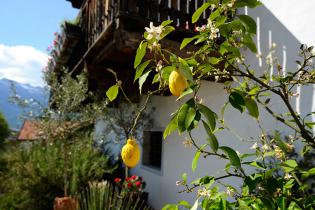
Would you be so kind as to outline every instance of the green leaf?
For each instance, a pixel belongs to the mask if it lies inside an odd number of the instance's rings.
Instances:
[[[291,168],[296,168],[298,165],[296,161],[291,159],[292,160],[288,160],[284,162],[285,165]]]
[[[196,170],[198,163],[198,162],[201,152],[198,150],[196,153],[192,162],[192,171],[194,172]]]
[[[110,101],[111,101],[115,100],[118,94],[119,90],[119,86],[118,85],[114,85],[110,87],[106,92],[106,94]]]
[[[155,75],[152,81],[152,84],[157,83],[160,81],[160,74],[155,74]]]
[[[198,36],[200,35],[188,38],[184,38],[180,46],[180,50],[181,50],[185,47],[191,42],[196,39],[200,37]]]
[[[186,208],[191,208],[191,206],[187,201],[183,200],[179,202],[178,205],[181,206],[182,206]]]
[[[283,170],[288,173],[294,171],[294,170],[297,166],[297,164],[295,160],[289,160],[285,161],[282,165]]]
[[[245,103],[244,99],[242,95],[236,92],[232,92],[229,97],[229,101],[233,107],[237,109],[242,113],[244,112],[245,108]]]
[[[147,78],[151,71],[151,70],[142,75],[139,79],[139,85],[140,95],[142,91],[142,87]]]
[[[229,147],[225,146],[220,146],[222,147],[219,147],[222,151],[228,155],[230,162],[233,166],[238,167],[240,168],[241,166],[240,158],[239,157],[236,152],[236,151]]]
[[[248,32],[254,34],[256,34],[256,29],[257,31],[256,27],[257,28],[255,20],[253,20],[250,16],[246,15],[238,15],[239,18],[243,24],[247,31]]]
[[[252,8],[262,5],[262,3],[260,1],[256,0],[239,0],[237,1],[236,2],[236,7],[243,7],[247,6],[251,8]]]
[[[197,199],[194,204],[190,210],[197,210],[198,209],[199,201],[198,199]]]
[[[134,64],[134,68],[138,68],[137,67],[141,62],[146,52],[147,44],[147,42],[141,42],[137,50],[135,59]]]
[[[162,27],[163,25],[163,27],[168,25],[172,23],[174,21],[170,20],[166,20],[162,22],[161,25]]]
[[[255,44],[252,39],[252,37],[248,34],[243,37],[243,42],[253,53],[257,53],[257,49]]]
[[[312,168],[308,170],[308,173],[311,175],[315,175],[315,168]]]
[[[193,89],[189,88],[188,88],[183,92],[182,92],[180,96],[176,99],[178,101],[185,96],[194,92]]]
[[[315,122],[305,122],[305,124],[308,128],[313,129],[313,128],[315,124]]]
[[[178,114],[178,129],[180,133],[188,129],[191,124],[193,121],[196,115],[196,111],[194,107],[194,103],[193,99],[191,99],[184,104],[181,107]]]
[[[286,197],[282,196],[278,198],[277,201],[278,206],[280,210],[286,210]]]
[[[217,64],[221,61],[223,60],[215,57],[211,57],[210,59],[210,63],[215,65],[216,64]]]
[[[160,37],[162,38],[160,39],[162,39],[170,33],[176,29],[172,26],[167,26],[165,27],[164,28],[164,29]]]
[[[163,136],[164,139],[168,136],[174,131],[178,128],[177,114],[175,114],[167,126],[164,131]]]
[[[288,209],[289,210],[303,210],[293,201],[292,201],[289,206]]]
[[[178,210],[178,206],[174,204],[167,204],[161,209],[164,210]]]
[[[216,113],[209,109],[208,107],[201,104],[197,104],[198,110],[203,114],[207,121],[207,122],[210,126],[211,131],[213,132],[215,130],[216,126],[216,121],[217,117]]]
[[[248,95],[252,96],[257,94],[258,92],[259,90],[260,92],[260,88],[261,87],[257,86],[253,88],[248,92]]]
[[[258,119],[259,115],[259,112],[257,104],[252,98],[248,97],[245,100],[245,105],[250,115],[255,118]]]
[[[191,81],[193,81],[193,78],[191,70],[188,64],[184,59],[180,58],[179,59],[180,64],[179,66],[179,70],[182,75],[187,79]]]
[[[209,3],[204,3],[203,5],[196,10],[192,16],[192,23],[193,23],[197,22],[204,10],[205,10],[212,5]]]
[[[204,127],[209,137],[209,139],[207,139],[211,148],[214,152],[217,152],[219,146],[218,141],[216,137],[212,132],[208,125],[207,124],[207,123],[202,120]]]
[[[255,167],[259,168],[263,170],[266,170],[260,162],[252,161],[254,162],[249,163],[249,165]]]
[[[134,80],[135,82],[143,73],[143,72],[148,65],[150,64],[151,60],[148,60],[146,61],[140,65],[136,68],[136,72]]]
[[[174,66],[167,66],[163,68],[162,71],[162,76],[163,80],[168,81],[170,75],[172,71],[176,70],[176,67]]]
[[[219,16],[220,16],[220,11],[221,10],[217,9],[215,11],[210,14],[210,20],[213,21]]]
[[[186,182],[185,183],[186,185],[187,181],[187,173],[183,173],[182,176],[182,181]]]

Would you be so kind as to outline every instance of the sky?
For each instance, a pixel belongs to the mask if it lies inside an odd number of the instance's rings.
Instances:
[[[9,1],[1,1],[0,6],[0,79],[4,77],[22,83],[26,83],[35,86],[43,86],[42,74],[42,70],[47,62],[47,54],[46,49],[52,42],[54,38],[53,33],[59,30],[60,23],[66,19],[74,19],[79,11],[71,7],[71,3],[64,0],[11,0]],[[266,6],[292,33],[301,43],[305,43],[315,45],[315,38],[314,34],[315,30],[315,13],[312,11],[315,7],[315,0],[261,0]]]
[[[77,15],[79,10],[71,8],[71,3],[64,0],[12,0],[8,1],[1,1],[0,6],[0,78],[5,78],[17,81],[18,82],[30,84],[34,86],[43,86],[42,73],[41,72],[47,61],[47,48],[52,42],[54,38],[54,32],[59,30],[61,22],[66,19],[73,20]]]

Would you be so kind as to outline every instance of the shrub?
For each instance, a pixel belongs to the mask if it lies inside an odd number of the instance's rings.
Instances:
[[[0,184],[4,191],[0,196],[0,209],[30,209],[35,210],[52,209],[55,197],[59,196],[63,196],[64,182],[64,170],[67,170],[69,181],[69,194],[76,195],[85,188],[90,180],[100,180],[107,174],[111,174],[117,167],[111,164],[110,159],[108,155],[104,155],[93,147],[91,135],[87,135],[83,137],[75,139],[75,141],[69,144],[67,157],[68,167],[65,167],[65,161],[63,157],[63,149],[61,141],[35,142],[27,144],[22,144],[8,151],[5,156],[6,163],[6,167],[0,174],[1,180],[6,180],[6,182]]]

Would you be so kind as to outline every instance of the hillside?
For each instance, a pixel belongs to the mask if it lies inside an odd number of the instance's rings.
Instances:
[[[40,87],[36,87],[26,84],[22,84],[11,80],[5,79],[0,79],[0,111],[4,114],[12,130],[13,129],[19,129],[23,121],[22,117],[24,113],[30,111],[9,102],[9,97],[13,95],[12,84],[15,88],[17,93],[21,99],[27,99],[31,104],[33,99],[40,102],[43,106],[47,106],[48,94],[46,93],[44,88]],[[39,111],[39,108],[36,110]]]

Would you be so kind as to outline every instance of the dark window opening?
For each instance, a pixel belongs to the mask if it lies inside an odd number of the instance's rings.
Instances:
[[[161,131],[144,131],[143,134],[143,149],[142,164],[159,170],[161,169],[162,149],[162,140],[163,132]]]

